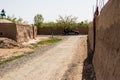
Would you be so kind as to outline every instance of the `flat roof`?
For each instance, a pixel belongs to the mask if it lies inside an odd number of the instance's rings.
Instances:
[[[4,19],[0,19],[0,23],[13,23],[11,21]]]

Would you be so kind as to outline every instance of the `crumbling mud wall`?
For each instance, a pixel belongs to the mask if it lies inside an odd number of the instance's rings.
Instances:
[[[18,24],[16,25],[17,31],[16,38],[17,42],[22,42],[27,41],[31,39],[34,39],[37,35],[37,28],[36,27],[31,25],[26,25]]]
[[[18,42],[22,42],[27,41],[31,39],[35,39],[37,35],[37,28],[34,26],[30,25],[16,24],[11,22],[7,20],[0,20],[0,37],[4,37],[12,39]]]
[[[93,59],[93,63],[96,75],[96,79],[99,80],[120,80],[120,0],[109,0],[108,2],[103,8],[100,13],[96,27],[96,36],[95,51]]]
[[[93,25],[91,25],[90,27],[89,25],[88,34],[88,42],[89,50],[90,48],[93,52],[93,49],[94,37]]]
[[[53,33],[55,35],[63,35],[64,31],[64,28],[60,27],[54,27],[48,26],[50,27],[46,27],[38,28],[38,35],[42,35],[40,34],[45,35],[51,35]],[[84,27],[80,26],[82,27],[77,27],[76,29],[72,29],[78,31],[79,31],[80,34],[88,34],[88,27]]]
[[[52,33],[56,35],[63,34],[64,29],[62,28],[58,28],[48,27],[44,27],[42,28],[38,28],[38,35],[51,35]]]
[[[84,34],[82,35],[87,34],[88,34],[88,26],[84,27],[85,26],[79,26],[77,30],[81,33],[79,34]]]
[[[0,37],[6,37],[11,39],[16,40],[17,29],[16,28],[16,24],[12,23],[6,23],[2,22],[4,23],[0,23]]]

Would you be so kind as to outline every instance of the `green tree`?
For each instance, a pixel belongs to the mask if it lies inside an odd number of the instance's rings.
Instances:
[[[16,18],[13,14],[13,16],[7,16],[6,19],[13,22],[13,23],[20,24],[28,24],[28,22],[23,20],[23,18],[19,17],[20,18]]]
[[[38,27],[41,27],[44,20],[43,16],[41,14],[37,14],[36,16],[35,14],[34,21],[34,25]]]
[[[3,8],[0,14],[0,18],[2,19],[6,17],[5,10]]]
[[[18,18],[17,21],[18,24],[22,24],[23,23],[23,19],[22,18]]]
[[[46,22],[41,25],[44,27],[56,27],[56,23],[54,22]]]
[[[71,15],[69,16],[64,16],[66,17],[59,16],[59,19],[55,20],[57,21],[57,26],[63,27],[64,29],[68,28],[66,29],[71,29],[75,27],[76,27],[77,19],[78,18]]]
[[[88,27],[90,24],[91,23],[87,21],[89,20],[84,20],[86,21],[82,21],[78,23],[78,26],[83,27]]]
[[[7,16],[7,18],[6,19],[15,23],[16,23],[17,19],[14,15],[12,16]]]

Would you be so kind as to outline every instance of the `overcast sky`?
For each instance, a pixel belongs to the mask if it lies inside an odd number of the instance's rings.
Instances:
[[[33,19],[36,14],[42,14],[44,18],[44,21],[54,21],[59,18],[58,17],[59,15],[63,16],[68,15],[72,15],[78,17],[79,22],[80,21],[82,21],[86,20],[91,21],[93,16],[93,5],[95,5],[96,0],[0,0],[0,10],[4,9],[6,11],[6,15],[11,15],[9,16],[16,15],[14,16],[18,18],[20,17],[24,19],[24,20],[30,22],[28,23],[33,23]],[[108,0],[104,0],[106,1]]]

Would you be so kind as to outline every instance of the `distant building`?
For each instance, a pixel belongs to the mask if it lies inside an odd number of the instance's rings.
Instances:
[[[14,40],[18,42],[23,42],[27,41],[31,39],[34,39],[36,37],[37,33],[37,28],[31,25],[28,25],[24,24],[26,25],[21,24],[17,24],[13,23],[10,21],[4,19],[0,19],[0,37],[6,37]]]

